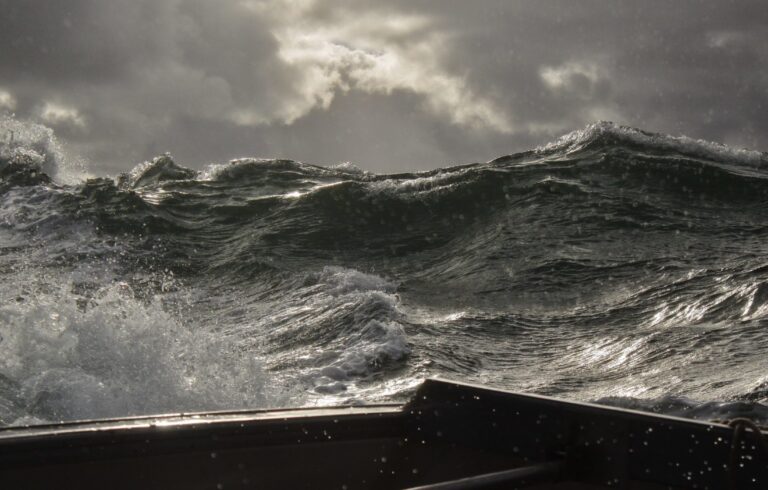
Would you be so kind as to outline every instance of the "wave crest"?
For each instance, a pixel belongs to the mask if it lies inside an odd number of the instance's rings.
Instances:
[[[661,152],[672,152],[687,156],[760,168],[768,167],[768,153],[752,150],[735,148],[724,144],[683,136],[674,136],[666,134],[650,132],[605,121],[600,121],[588,125],[584,128],[566,134],[556,140],[535,149],[535,153],[542,156],[559,153],[568,155],[595,148],[603,149],[617,145],[639,148]]]
[[[20,121],[11,116],[3,115],[0,119],[0,168],[12,162],[22,162],[27,165],[31,165],[57,182],[68,184],[74,184],[89,176],[83,160],[73,157],[65,152],[63,146],[54,134],[53,130],[43,125],[25,121]]]
[[[188,180],[194,178],[199,174],[195,171],[181,166],[175,163],[171,155],[167,153],[151,160],[138,165],[127,174],[121,174],[117,180],[118,186],[122,188],[139,188],[154,185],[165,181]]]

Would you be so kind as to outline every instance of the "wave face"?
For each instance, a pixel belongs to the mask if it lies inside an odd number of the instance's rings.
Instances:
[[[4,144],[0,153],[0,337],[0,422],[14,424],[171,411],[392,401],[404,399],[424,376],[441,376],[518,390],[707,418],[750,412],[767,421],[768,377],[768,160],[766,154],[598,123],[538,149],[483,163],[412,174],[374,175],[348,165],[329,169],[287,160],[242,159],[194,172],[164,155],[114,179],[99,178],[66,183],[58,177],[51,135],[38,131]]]

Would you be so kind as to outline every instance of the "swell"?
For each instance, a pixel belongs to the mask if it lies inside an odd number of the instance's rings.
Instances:
[[[762,169],[763,155],[747,158],[715,161],[712,156],[723,156],[713,150],[704,158],[705,149],[694,147],[685,153],[660,136],[613,126],[598,125],[579,137],[567,137],[558,145],[489,162],[416,174],[377,175],[318,167],[285,160],[241,160],[196,172],[179,166],[166,155],[141,165],[114,183],[108,179],[90,180],[72,189],[70,203],[64,203],[65,210],[92,220],[112,234],[180,234],[213,226],[231,229],[268,223],[270,231],[262,237],[271,244],[280,242],[281,234],[290,235],[295,242],[306,242],[305,248],[343,249],[346,245],[332,238],[343,234],[352,239],[346,248],[357,248],[365,243],[383,251],[388,248],[406,253],[441,244],[455,237],[454,229],[477,222],[484,222],[524,206],[541,205],[556,208],[566,203],[605,209],[609,226],[677,225],[692,212],[726,209],[759,210],[768,195],[767,175]],[[3,183],[9,186],[51,184],[40,163],[17,154],[0,161]],[[377,244],[377,237],[386,237],[386,243]]]
[[[376,175],[351,167],[325,168],[287,160],[243,159],[197,171],[182,167],[165,154],[115,179],[97,178],[66,185],[55,177],[40,145],[34,155],[18,147],[0,154],[0,237],[0,271],[9,285],[2,290],[13,301],[1,310],[6,364],[0,372],[0,414],[8,421],[23,415],[42,419],[110,415],[183,407],[197,409],[277,403],[308,404],[399,399],[423,376],[446,375],[522,390],[631,404],[682,396],[732,403],[764,401],[768,275],[765,258],[768,223],[764,215],[768,185],[764,154],[603,124],[573,133],[546,147],[482,163],[418,173]],[[146,364],[161,373],[155,384],[141,381],[148,374],[133,365]],[[133,352],[132,341],[157,345]],[[25,352],[34,352],[38,361],[28,362]],[[217,393],[217,379],[229,379]],[[142,389],[154,394],[142,403]]]
[[[762,253],[761,244],[767,230],[762,214],[768,189],[762,154],[748,153],[599,123],[545,148],[489,162],[414,174],[376,175],[359,171],[318,167],[286,160],[240,160],[196,172],[179,166],[166,154],[117,179],[92,179],[73,187],[54,184],[37,163],[15,155],[0,163],[8,192],[25,187],[45,188],[52,196],[35,212],[45,217],[24,225],[34,230],[63,217],[93,225],[106,242],[119,241],[130,250],[121,257],[124,269],[170,270],[178,276],[193,279],[220,275],[232,280],[277,280],[283,273],[328,265],[352,266],[364,271],[373,267],[385,274],[404,275],[403,288],[429,283],[465,283],[487,302],[524,289],[529,296],[558,294],[560,299],[583,300],[589,294],[572,294],[575,289],[632,281],[638,274],[661,273],[676,266],[711,268],[724,259],[757,261]]]

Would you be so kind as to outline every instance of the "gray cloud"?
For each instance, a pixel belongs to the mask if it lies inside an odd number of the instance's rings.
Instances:
[[[15,110],[18,116],[47,124],[91,161],[97,174],[121,171],[160,152],[171,151],[182,164],[196,166],[240,156],[277,156],[324,164],[351,161],[376,172],[420,169],[491,158],[530,147],[598,119],[762,149],[768,148],[768,32],[763,1],[722,2],[718,0],[623,2],[550,0],[545,2],[443,0],[439,2],[293,1],[117,0],[109,3],[96,0],[0,0],[0,43],[9,48],[0,51],[0,110]]]

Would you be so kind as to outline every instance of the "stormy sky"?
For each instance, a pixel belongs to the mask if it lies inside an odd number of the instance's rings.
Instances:
[[[343,1],[288,0],[0,0],[0,111],[52,127],[71,150],[85,157],[95,173],[114,173],[169,150],[180,164],[194,167],[244,156],[289,158],[324,165],[350,161],[367,170],[383,172],[424,169],[478,161],[525,150],[597,120],[608,120],[648,130],[684,135],[768,151],[768,8],[764,0],[724,1],[503,0]]]

